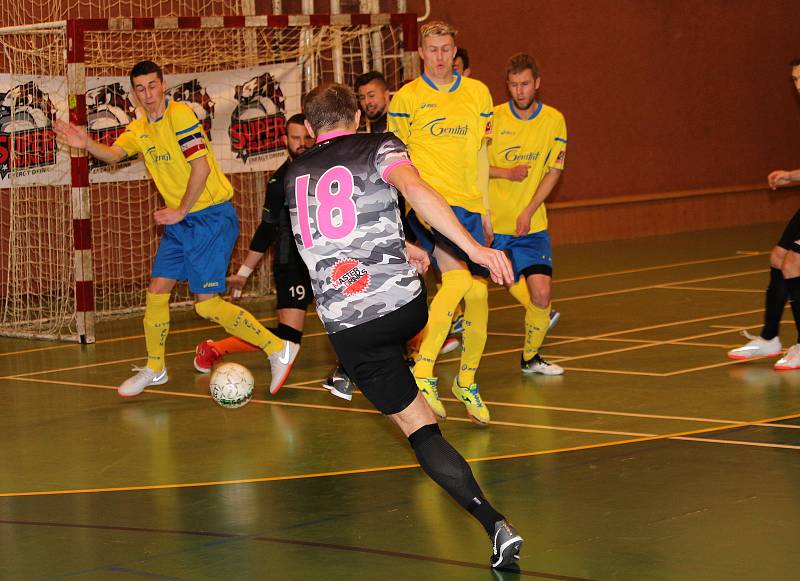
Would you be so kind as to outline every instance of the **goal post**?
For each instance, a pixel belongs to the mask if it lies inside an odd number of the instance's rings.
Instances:
[[[151,215],[162,203],[140,160],[128,160],[111,168],[86,155],[85,151],[57,146],[52,129],[54,119],[66,119],[88,130],[92,137],[109,144],[137,114],[126,75],[137,61],[151,59],[163,66],[168,98],[187,102],[199,116],[223,170],[232,181],[242,230],[231,262],[234,269],[245,257],[251,236],[261,218],[264,191],[269,174],[285,159],[285,120],[300,109],[301,95],[321,82],[339,80],[351,86],[357,76],[376,67],[384,73],[392,91],[418,74],[416,18],[414,14],[304,14],[296,15],[84,19],[0,29],[0,225],[0,335],[94,342],[96,322],[143,309],[151,263],[161,234]],[[272,288],[269,261],[265,260],[249,284],[250,295],[263,295]],[[172,302],[189,304],[188,288],[179,284]]]

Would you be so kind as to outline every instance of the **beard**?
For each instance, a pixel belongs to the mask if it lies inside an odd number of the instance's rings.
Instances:
[[[520,101],[513,99],[514,106],[521,111],[526,111],[531,108],[535,101],[535,96],[525,100]]]

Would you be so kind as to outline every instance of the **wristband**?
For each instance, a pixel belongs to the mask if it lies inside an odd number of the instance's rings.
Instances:
[[[242,264],[239,269],[237,273],[237,276],[243,276],[241,277],[247,278],[252,274],[253,270],[253,269],[249,267],[244,264]]]

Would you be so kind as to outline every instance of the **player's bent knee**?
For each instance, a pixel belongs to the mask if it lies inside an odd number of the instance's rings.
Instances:
[[[203,318],[208,320],[212,319],[214,312],[214,305],[217,301],[218,297],[214,297],[214,298],[197,302],[195,304],[195,310],[198,315]]]
[[[479,301],[483,302],[488,300],[488,285],[484,279],[473,278],[471,286],[466,292],[464,297],[465,301]]]

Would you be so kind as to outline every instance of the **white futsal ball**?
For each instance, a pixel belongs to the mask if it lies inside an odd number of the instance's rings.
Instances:
[[[210,380],[210,391],[213,398],[220,406],[231,409],[242,407],[251,400],[254,388],[254,379],[252,373],[245,367],[237,363],[229,362],[217,366],[212,373]]]

